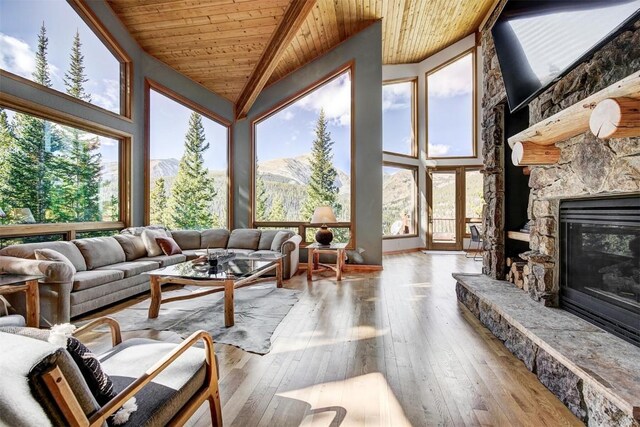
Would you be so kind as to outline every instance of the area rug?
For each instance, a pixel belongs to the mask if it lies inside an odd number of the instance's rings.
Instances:
[[[235,305],[235,325],[227,329],[224,325],[224,313],[223,292],[216,293],[192,299],[166,303],[161,305],[159,315],[156,319],[148,319],[149,298],[110,316],[118,321],[123,331],[145,330],[172,331],[185,338],[195,331],[202,329],[209,332],[213,338],[214,342],[232,345],[249,352],[263,355],[269,353],[271,346],[271,337],[277,327],[298,300],[299,291],[282,288],[278,289],[272,284],[264,284],[239,289],[234,292]],[[202,287],[186,286],[181,289],[161,293],[164,298],[195,292],[202,292]]]

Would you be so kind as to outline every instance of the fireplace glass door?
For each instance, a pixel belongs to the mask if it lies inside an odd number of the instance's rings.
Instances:
[[[636,344],[640,344],[640,198],[609,198],[597,200],[563,202],[560,209],[561,237],[561,303],[562,307]]]

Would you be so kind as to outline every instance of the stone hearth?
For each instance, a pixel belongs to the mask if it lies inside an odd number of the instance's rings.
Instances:
[[[581,420],[590,426],[605,426],[640,427],[640,352],[638,348],[571,314],[560,309],[545,307],[529,298],[523,298],[523,292],[507,282],[492,279],[484,275],[453,274],[457,281],[456,292],[459,300],[515,355],[522,360],[529,370]]]

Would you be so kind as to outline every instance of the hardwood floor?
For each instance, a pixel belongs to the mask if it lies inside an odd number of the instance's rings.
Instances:
[[[462,425],[539,426],[582,425],[559,400],[540,383],[533,374],[463,307],[457,303],[452,272],[478,272],[481,264],[457,255],[427,255],[416,253],[385,256],[384,271],[365,274],[348,273],[341,285],[329,274],[308,284],[304,274],[297,276],[283,286],[302,290],[300,299],[274,333],[272,351],[266,356],[252,355],[229,345],[216,345],[221,376],[220,386],[225,426],[347,426],[354,425],[417,426]],[[173,341],[180,341],[174,333],[143,331],[125,334],[125,338],[143,336]],[[207,408],[202,407],[189,422],[192,427],[210,425]],[[96,317],[135,303],[139,298],[90,316]]]

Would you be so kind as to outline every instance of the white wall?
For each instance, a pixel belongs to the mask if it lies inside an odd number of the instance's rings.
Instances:
[[[418,100],[418,159],[409,159],[405,157],[384,153],[383,160],[390,162],[417,165],[419,169],[419,196],[420,212],[418,237],[398,238],[383,240],[383,251],[387,252],[414,249],[426,247],[427,217],[426,168],[437,166],[482,165],[481,142],[481,111],[482,87],[481,83],[482,69],[481,47],[475,45],[475,34],[472,34],[426,59],[419,63],[413,64],[383,65],[383,81],[405,78],[418,78],[417,96]],[[477,132],[476,143],[476,149],[477,157],[468,159],[448,159],[426,160],[426,99],[425,95],[426,81],[426,73],[466,51],[474,47],[476,47],[476,100],[477,104],[476,113]],[[465,248],[468,239],[465,239]]]

